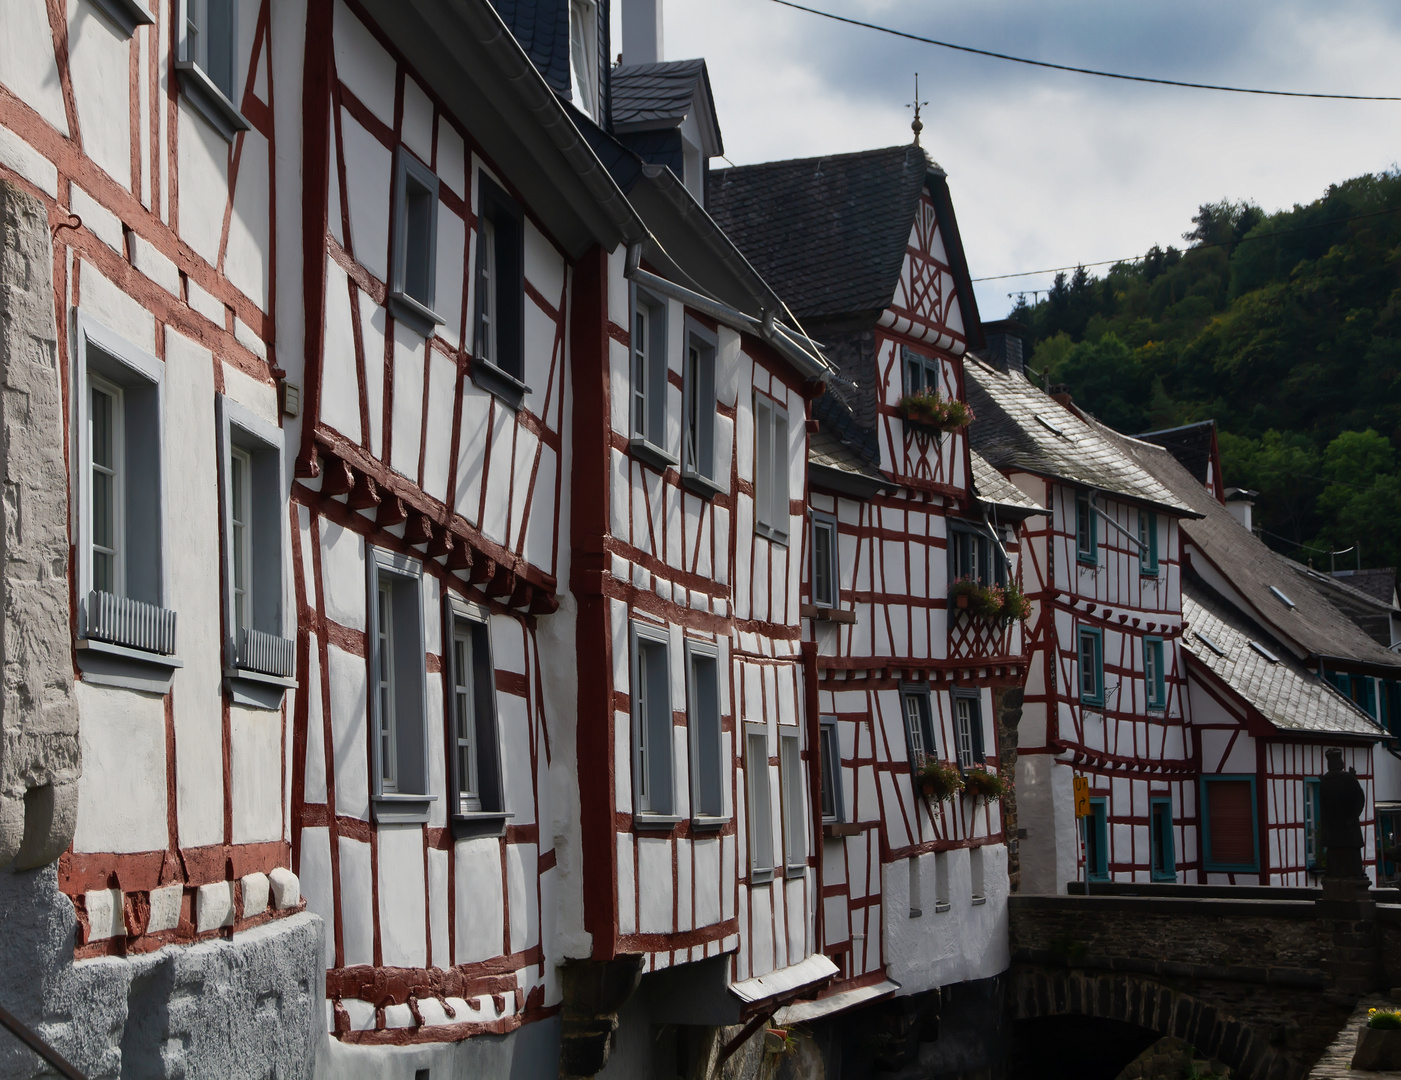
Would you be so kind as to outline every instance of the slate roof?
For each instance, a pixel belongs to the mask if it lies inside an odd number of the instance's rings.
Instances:
[[[690,111],[697,91],[702,90],[710,103],[713,115],[713,98],[704,59],[694,59],[643,65],[616,66],[611,71],[612,103],[612,119],[616,129],[670,128],[680,123]]]
[[[566,100],[571,100],[569,17],[568,0],[491,0],[494,7],[534,65],[554,91]]]
[[[1331,576],[1340,582],[1356,590],[1389,607],[1395,603],[1397,583],[1397,569],[1393,567],[1343,571],[1334,571]]]
[[[1023,493],[976,451],[970,451],[972,469],[973,491],[980,502],[993,506],[1004,507],[1028,513],[1049,513],[1046,509]]]
[[[1379,645],[1331,602],[1326,584],[1312,580],[1317,573],[1271,549],[1240,523],[1168,450],[1116,432],[1091,419],[1085,422],[1168,489],[1179,500],[1194,509],[1200,517],[1183,523],[1187,539],[1272,629],[1276,637],[1294,642],[1299,656],[1351,659],[1401,671],[1401,658]],[[1292,609],[1271,592],[1272,585],[1294,602]]]
[[[1192,516],[1193,508],[1130,457],[1126,455],[1095,426],[1061,405],[1033,384],[1020,372],[1001,372],[970,356],[964,364],[966,395],[976,417],[969,429],[972,448],[1002,472],[1026,471],[1162,507],[1175,514]]]
[[[1188,577],[1183,584],[1182,599],[1185,628],[1183,646],[1279,729],[1286,731],[1383,737],[1387,734],[1371,717],[1318,676],[1314,675],[1285,649],[1239,615],[1234,608],[1201,583]],[[1279,659],[1274,663],[1251,646],[1253,640]],[[1225,653],[1220,655],[1197,635],[1202,634]]]
[[[921,190],[930,171],[943,172],[918,147],[907,145],[871,151],[710,170],[707,194],[709,212],[800,319],[883,311],[893,298]]]
[[[1207,484],[1215,426],[1214,419],[1193,424],[1141,434],[1134,437],[1164,447],[1186,467],[1200,483]]]
[[[821,426],[818,431],[810,435],[808,458],[810,464],[833,469],[883,483],[887,482],[882,473],[867,462],[858,451]]]

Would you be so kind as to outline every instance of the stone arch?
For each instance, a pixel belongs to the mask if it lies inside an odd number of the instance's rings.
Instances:
[[[1149,979],[1123,974],[1102,974],[1079,971],[1022,970],[1013,975],[1009,989],[1009,1007],[1013,1020],[1031,1020],[1074,1015],[1127,1023],[1160,1035],[1182,1039],[1202,1053],[1231,1067],[1234,1075],[1246,1080],[1299,1080],[1307,1071],[1301,1062],[1270,1045],[1270,1034],[1253,1029],[1212,1004]]]

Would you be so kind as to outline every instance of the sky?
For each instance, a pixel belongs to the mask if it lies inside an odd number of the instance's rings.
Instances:
[[[1153,245],[1179,244],[1199,203],[1247,199],[1270,211],[1312,201],[1335,182],[1401,163],[1401,102],[1316,101],[1142,85],[1041,69],[956,52],[840,24],[764,0],[663,0],[666,59],[706,58],[728,159],[737,164],[855,151],[909,142],[915,72],[920,74],[924,149],[946,170],[971,273],[976,278],[1139,255]],[[812,7],[942,40],[1059,63],[1172,79],[1277,89],[1401,96],[1401,3],[1371,0],[1177,0],[1173,3],[1123,0],[801,0]],[[1053,274],[975,283],[982,319],[1002,318],[1017,301],[1006,294],[1049,287]],[[614,52],[620,50],[619,7],[630,0],[614,0]]]

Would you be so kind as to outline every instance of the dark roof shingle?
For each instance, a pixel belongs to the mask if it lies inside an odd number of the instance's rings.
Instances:
[[[569,17],[568,0],[492,0],[493,6],[539,72],[554,91],[566,100],[571,100]]]
[[[618,66],[611,71],[612,119],[616,129],[673,126],[681,122],[690,111],[697,89],[703,89],[707,96],[710,92],[704,59],[694,59],[653,64]]]
[[[893,298],[920,195],[930,170],[940,171],[919,147],[908,145],[872,151],[710,170],[707,205],[712,216],[800,319],[884,310]]]

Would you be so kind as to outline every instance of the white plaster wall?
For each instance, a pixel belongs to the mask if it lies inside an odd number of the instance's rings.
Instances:
[[[183,96],[179,97],[177,151],[179,174],[179,234],[199,256],[212,265],[217,265],[228,191],[229,143],[201,116],[195,112]]]
[[[130,75],[128,39],[120,35],[88,0],[67,0],[66,7],[70,72],[84,153],[121,186],[131,189]],[[8,26],[7,14],[0,16],[0,22]]]
[[[283,720],[281,712],[247,708],[230,704],[230,745],[233,842],[237,844],[274,841],[282,838],[282,788]]]
[[[244,134],[224,262],[224,271],[228,281],[262,309],[268,309],[270,256],[270,188],[268,170],[269,146],[265,137],[255,129]]]
[[[96,686],[79,681],[75,688],[80,716],[79,734],[84,767],[79,780],[79,805],[73,850],[81,852],[134,852],[166,849],[168,845],[166,763],[166,731],[162,698],[126,690]]]
[[[1016,779],[1019,827],[1027,830],[1027,837],[1020,842],[1021,891],[1027,893],[1064,894],[1067,882],[1077,879],[1079,840],[1074,817],[1073,772],[1068,766],[1058,764],[1048,754],[1019,755],[1016,770]]]
[[[0,24],[5,31],[0,37],[0,81],[62,134],[67,135],[68,129],[53,41],[44,0],[0,0]]]
[[[424,968],[428,965],[425,886],[426,876],[422,828],[418,826],[380,825],[378,829],[377,859],[380,912],[380,939],[383,964],[392,967]]]
[[[456,846],[456,878],[459,884],[455,899],[455,918],[456,962],[462,964],[482,961],[501,954],[504,940],[504,898],[499,841],[490,838],[458,842]]]

